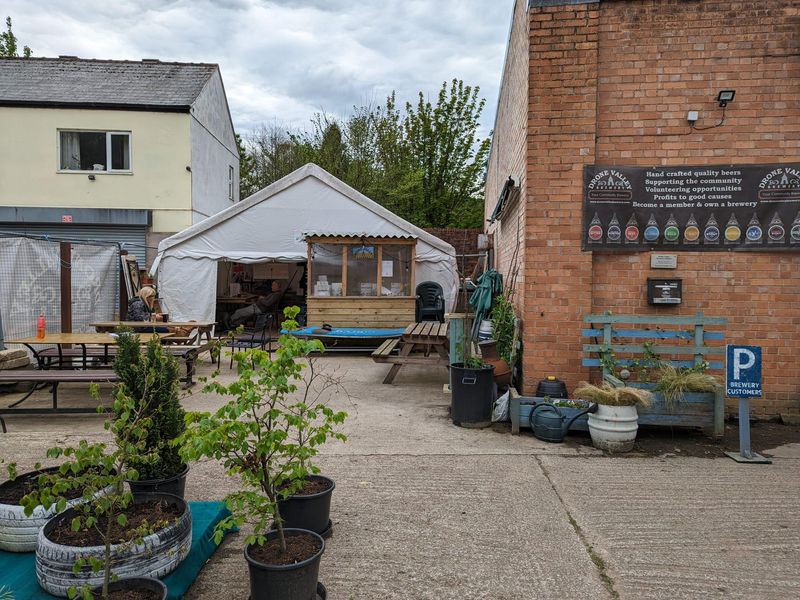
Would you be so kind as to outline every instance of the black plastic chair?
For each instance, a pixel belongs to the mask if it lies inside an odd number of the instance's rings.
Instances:
[[[435,282],[428,281],[417,284],[416,291],[416,302],[415,319],[417,322],[426,321],[437,321],[443,324],[445,307],[442,286]]]
[[[226,346],[231,349],[231,357],[229,369],[233,367],[233,355],[235,351],[257,348],[264,350],[268,344],[271,344],[271,331],[274,320],[274,316],[268,313],[264,313],[257,316],[253,327],[245,329],[243,333],[238,337],[228,342]]]

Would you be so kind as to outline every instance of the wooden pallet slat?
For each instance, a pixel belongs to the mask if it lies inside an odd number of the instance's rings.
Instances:
[[[646,339],[675,339],[694,340],[694,333],[684,330],[650,330],[612,329],[612,338],[619,338]],[[592,328],[590,329],[582,329],[580,334],[584,337],[601,337],[604,333],[603,329]],[[704,331],[704,340],[724,340],[724,333],[715,331]]]
[[[660,354],[692,354],[708,355],[710,354],[721,355],[725,353],[725,347],[713,347],[692,345],[682,346],[668,346],[654,345],[649,348],[655,353]],[[601,353],[610,351],[614,352],[629,353],[644,353],[648,347],[641,345],[635,345],[613,344],[609,345],[601,344],[585,344],[583,347],[584,352],[596,352]]]

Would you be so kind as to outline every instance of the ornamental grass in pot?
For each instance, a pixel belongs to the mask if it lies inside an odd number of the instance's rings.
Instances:
[[[663,363],[653,390],[657,392],[662,396],[664,404],[668,412],[672,413],[676,412],[681,403],[685,401],[689,394],[716,394],[723,386],[719,377],[705,372],[709,364],[704,362],[690,368],[677,368],[667,363]]]
[[[575,398],[590,401],[598,405],[598,411],[588,414],[588,424],[593,445],[597,448],[610,452],[626,452],[633,449],[638,429],[638,419],[637,406],[649,406],[652,402],[652,393],[647,390],[625,386],[615,387],[606,382],[599,386],[583,382],[574,392]]]
[[[131,398],[138,409],[150,422],[144,442],[143,453],[147,460],[131,455],[129,466],[137,471],[139,479],[128,483],[135,498],[143,494],[162,492],[184,497],[186,478],[189,468],[181,459],[178,448],[174,442],[185,430],[185,412],[180,403],[179,396],[180,375],[178,362],[172,355],[165,353],[160,341],[156,338],[150,339],[142,352],[139,336],[128,330],[121,330],[117,340],[118,350],[113,369],[119,377],[118,389]]]
[[[344,440],[345,436],[337,430],[347,416],[324,405],[310,405],[304,395],[296,392],[304,380],[309,355],[322,349],[321,342],[282,335],[279,349],[271,353],[258,349],[234,353],[239,378],[227,385],[212,380],[204,389],[228,397],[229,401],[213,413],[190,413],[187,417],[188,428],[180,439],[183,459],[214,458],[222,463],[228,474],[241,480],[243,488],[228,495],[225,502],[232,514],[217,525],[214,535],[219,542],[227,529],[248,525],[252,528],[245,538],[245,558],[249,566],[251,599],[309,600],[317,594],[319,565],[325,546],[324,538],[311,530],[285,527],[280,501],[301,490],[308,479],[318,471],[312,461],[322,445],[332,438]],[[291,306],[285,310],[290,326],[300,309]]]
[[[113,441],[110,445],[82,440],[75,447],[53,447],[48,452],[48,458],[67,458],[55,473],[41,476],[39,487],[21,500],[26,512],[33,512],[37,506],[66,508],[65,489],[82,489],[85,502],[72,507],[52,518],[39,532],[36,551],[36,573],[40,586],[53,595],[88,599],[94,597],[114,598],[111,583],[133,577],[161,577],[174,570],[188,553],[191,545],[191,514],[184,500],[168,494],[147,495],[135,500],[124,482],[138,480],[138,472],[130,464],[148,464],[158,458],[147,447],[148,430],[152,425],[147,406],[128,395],[122,386],[114,391],[113,418],[105,423],[105,428],[113,433]],[[97,398],[97,389],[94,385],[92,393]],[[108,494],[97,493],[110,488]]]

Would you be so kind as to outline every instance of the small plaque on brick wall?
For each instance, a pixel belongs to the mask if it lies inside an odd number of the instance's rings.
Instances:
[[[669,254],[653,253],[651,256],[651,268],[656,269],[677,269],[677,254]]]

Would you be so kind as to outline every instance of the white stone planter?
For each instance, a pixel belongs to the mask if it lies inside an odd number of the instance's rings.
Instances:
[[[596,448],[615,453],[630,451],[634,445],[638,428],[638,414],[635,406],[610,406],[600,404],[596,413],[588,414],[588,425],[593,444]]]

